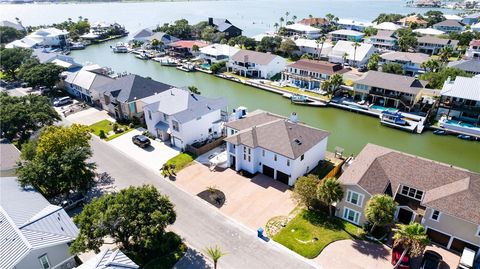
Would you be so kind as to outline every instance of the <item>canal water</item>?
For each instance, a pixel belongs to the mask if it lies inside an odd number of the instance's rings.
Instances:
[[[219,78],[199,72],[187,73],[172,67],[162,67],[157,62],[139,60],[131,54],[113,54],[109,48],[119,40],[91,46],[81,51],[74,51],[70,54],[80,63],[91,62],[110,67],[117,72],[123,72],[134,73],[149,77],[162,82],[180,87],[193,85],[197,86],[203,95],[212,97],[223,96],[229,101],[229,110],[241,106],[246,106],[250,111],[261,109],[287,116],[292,112],[297,112],[299,120],[315,127],[326,130],[331,133],[329,140],[329,150],[334,150],[336,146],[344,148],[346,154],[356,154],[368,143],[373,143],[420,156],[466,168],[480,173],[480,142],[474,142],[461,140],[453,136],[437,136],[428,131],[422,134],[413,134],[380,125],[378,118],[368,116],[334,108],[320,108],[300,106],[291,104],[289,100],[279,95]]]

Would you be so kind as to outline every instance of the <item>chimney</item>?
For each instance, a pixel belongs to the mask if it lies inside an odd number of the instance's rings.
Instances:
[[[451,82],[451,76],[448,76],[448,77],[446,81],[447,84],[450,84]]]
[[[208,25],[213,26],[213,18],[209,17],[208,20]]]
[[[297,123],[298,121],[297,113],[296,112],[292,112],[290,116],[290,121],[294,123]]]

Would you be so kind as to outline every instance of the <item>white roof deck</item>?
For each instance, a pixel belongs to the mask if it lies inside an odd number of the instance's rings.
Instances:
[[[441,92],[440,93],[441,96],[448,96],[477,101],[480,101],[480,78],[476,77],[470,78],[457,76],[455,80],[449,81],[447,80],[444,84]]]

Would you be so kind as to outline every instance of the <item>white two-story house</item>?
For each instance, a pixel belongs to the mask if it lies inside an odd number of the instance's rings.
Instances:
[[[336,216],[358,225],[364,224],[367,220],[364,213],[367,202],[374,194],[385,194],[394,198],[398,205],[395,214],[395,221],[402,223],[419,222],[425,227],[432,242],[460,254],[466,246],[477,252],[480,247],[480,212],[478,208],[480,201],[480,175],[466,170],[372,144],[367,144],[363,150],[345,167],[344,172],[339,179],[344,188],[344,198],[336,204]]]
[[[23,188],[19,185],[16,178],[4,178],[0,179],[0,268],[5,269],[48,269],[52,268],[61,269],[69,269],[76,266],[74,257],[69,250],[69,245],[77,236],[79,231],[69,216],[62,207],[50,204],[43,196],[31,187]]]
[[[230,59],[227,64],[227,69],[228,71],[237,73],[242,76],[268,79],[281,72],[282,72],[286,65],[286,59],[280,56],[275,55],[270,53],[266,53],[247,50],[240,50],[233,55]]]
[[[177,88],[173,88],[143,99],[142,100],[144,113],[148,131],[163,141],[169,142],[174,146],[183,150],[187,146],[195,143],[217,138],[223,135],[223,129],[226,118],[226,113],[227,101],[223,98],[208,98],[192,93],[187,90]]]
[[[245,171],[252,174],[261,173],[290,186],[294,185],[298,177],[305,175],[315,168],[325,156],[329,133],[325,131],[308,126],[298,122],[294,113],[290,119],[264,111],[257,110],[241,118],[227,123],[227,139],[226,137],[228,157],[227,164],[237,171]]]

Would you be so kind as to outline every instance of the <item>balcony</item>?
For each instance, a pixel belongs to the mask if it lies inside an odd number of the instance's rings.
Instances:
[[[478,106],[466,105],[465,103],[459,102],[452,102],[448,100],[444,100],[446,101],[440,102],[440,107],[454,110],[463,111],[473,112],[480,113],[480,107]]]
[[[53,267],[51,268],[54,269],[71,269],[76,267],[77,265],[75,261],[75,256],[72,256],[67,259]]]

